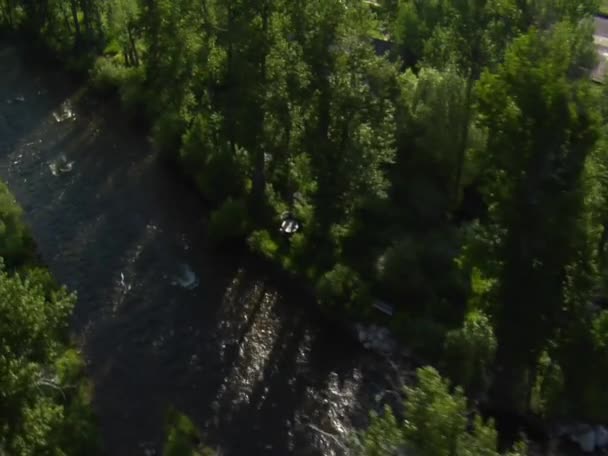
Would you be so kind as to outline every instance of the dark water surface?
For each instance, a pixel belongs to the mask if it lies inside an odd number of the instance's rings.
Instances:
[[[84,347],[95,389],[95,400],[106,454],[116,456],[145,454],[142,445],[159,450],[165,408],[170,403],[191,416],[206,434],[209,443],[220,447],[224,455],[340,454],[340,446],[314,428],[344,437],[365,415],[360,406],[367,405],[384,379],[382,362],[323,319],[305,297],[269,275],[253,259],[211,251],[204,243],[205,208],[195,194],[158,161],[147,140],[101,100],[86,101],[74,107],[75,117],[58,123],[53,114],[77,95],[78,86],[59,70],[35,68],[24,52],[0,43],[0,177],[6,181],[22,206],[43,257],[58,280],[79,293],[72,328]],[[198,287],[190,291],[175,284],[175,277],[186,264],[201,280]],[[49,167],[62,153],[74,165],[71,172],[55,176]]]

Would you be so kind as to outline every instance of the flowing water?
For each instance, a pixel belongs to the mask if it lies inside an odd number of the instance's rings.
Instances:
[[[99,419],[105,454],[115,456],[144,454],[144,449],[160,449],[164,414],[169,403],[190,416],[203,431],[207,442],[228,455],[340,454],[345,452],[332,434],[342,439],[364,422],[367,407],[375,403],[377,393],[387,388],[393,365],[364,350],[350,335],[322,318],[306,296],[283,283],[248,256],[211,251],[205,243],[205,208],[194,192],[160,162],[147,141],[109,103],[88,98],[76,103],[81,88],[58,68],[39,68],[28,62],[28,54],[0,42],[0,177],[5,180],[23,208],[42,256],[58,280],[78,293],[72,328],[84,351],[95,387],[94,405]]]

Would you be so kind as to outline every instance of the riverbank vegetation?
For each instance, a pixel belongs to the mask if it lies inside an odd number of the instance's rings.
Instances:
[[[384,456],[402,454],[414,454],[418,456],[446,456],[450,455],[465,456],[499,456],[497,433],[491,420],[486,422],[474,412],[470,415],[462,389],[457,388],[452,392],[449,382],[443,379],[435,369],[427,367],[417,370],[418,386],[406,389],[407,398],[404,405],[407,413],[407,419],[400,423],[388,406],[382,415],[373,414],[369,428],[357,438],[353,446],[355,453],[367,456]],[[525,442],[518,442],[504,456],[524,456],[527,450]]]
[[[170,408],[167,413],[165,439],[162,456],[217,456],[218,452],[214,451],[202,443],[202,437],[200,432],[188,417],[174,409]]]
[[[250,247],[312,286],[326,310],[365,319],[377,318],[372,305],[378,298],[395,308],[390,324],[403,338],[473,398],[521,415],[532,413],[549,420],[566,418],[608,423],[608,309],[607,302],[608,176],[606,91],[588,80],[596,63],[592,17],[599,9],[599,1],[383,0],[378,3],[355,0],[104,0],[0,0],[0,20],[4,28],[36,41],[77,69],[89,71],[92,87],[119,96],[130,116],[149,123],[154,141],[166,159],[178,165],[215,209],[209,220],[209,233],[216,243],[246,239]],[[300,228],[289,236],[278,229],[288,216]]]
[[[94,455],[98,446],[93,416],[90,406],[91,388],[83,374],[83,362],[78,352],[72,348],[67,337],[67,323],[76,298],[56,284],[47,270],[38,264],[32,239],[21,217],[21,211],[4,184],[0,183],[0,306],[0,406],[0,454],[23,456],[39,454],[68,455]]]

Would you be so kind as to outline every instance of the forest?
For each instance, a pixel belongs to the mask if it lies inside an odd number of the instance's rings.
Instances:
[[[535,416],[547,423],[568,420],[608,424],[608,108],[606,87],[589,80],[597,61],[593,18],[602,5],[596,0],[237,0],[0,0],[0,27],[4,34],[26,41],[88,79],[92,91],[118,98],[131,121],[147,127],[167,166],[176,166],[213,209],[208,221],[208,236],[220,249],[241,243],[307,286],[328,315],[345,315],[354,320],[385,322],[429,366],[418,371],[419,385],[407,393],[408,421],[389,410],[357,439],[361,455],[392,455],[409,445],[421,456],[498,454],[494,425],[477,418],[467,425],[466,409],[479,402],[520,417]],[[74,301],[67,295],[45,294],[35,280],[0,274],[0,291],[22,300],[24,313],[5,329],[0,321],[0,355],[35,363],[17,367],[17,378],[0,370],[0,381],[11,391],[44,360],[64,365],[60,347],[38,324],[61,325]],[[26,433],[27,420],[56,418],[39,414],[36,402],[20,403],[3,388],[0,417],[19,416],[18,426]],[[0,447],[12,455],[40,454],[10,426],[0,428]],[[29,355],[14,353],[12,329],[20,319],[38,330]],[[14,237],[4,216],[1,243],[6,268],[13,268]],[[26,307],[39,305],[50,298],[57,315],[45,315]],[[390,319],[374,309],[379,300],[391,305]],[[284,233],[280,228],[287,219],[296,223],[295,233]],[[526,452],[520,444],[511,454]]]

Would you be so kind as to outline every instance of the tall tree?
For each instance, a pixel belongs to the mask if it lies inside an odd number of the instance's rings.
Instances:
[[[358,452],[361,456],[392,456],[411,452],[421,456],[471,456],[476,455],[499,456],[497,438],[497,433],[492,422],[485,423],[481,417],[473,413],[472,423],[468,423],[466,398],[459,387],[452,393],[449,382],[442,378],[436,370],[430,367],[424,367],[417,370],[417,386],[406,389],[407,397],[404,404],[408,418],[400,424],[388,407],[383,416],[373,415],[369,428],[360,436]],[[509,456],[523,456],[526,452],[525,444],[517,443],[511,451],[505,454]]]
[[[580,222],[583,206],[581,179],[586,159],[597,138],[597,114],[587,79],[573,79],[573,64],[577,59],[576,36],[586,30],[564,22],[549,31],[532,30],[516,40],[507,52],[505,62],[494,72],[484,72],[479,85],[479,100],[483,124],[488,128],[488,158],[491,163],[486,191],[493,221],[504,230],[500,253],[501,267],[496,314],[498,345],[498,362],[503,372],[499,378],[496,398],[523,411],[527,408],[534,368],[542,349],[556,333],[569,311],[565,285],[570,267],[579,261],[580,237]]]
[[[123,50],[126,66],[138,66],[140,62],[137,40],[138,36],[138,29],[140,17],[140,9],[138,0],[110,0],[105,6],[105,15],[108,34],[119,42]]]

